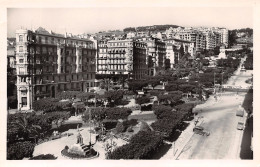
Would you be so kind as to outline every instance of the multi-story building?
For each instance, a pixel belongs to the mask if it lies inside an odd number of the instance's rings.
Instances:
[[[198,31],[196,31],[188,29],[188,30],[179,31],[176,35],[177,38],[189,41],[194,42],[196,52],[203,51],[205,48],[206,50],[206,37],[202,32]]]
[[[229,30],[225,28],[212,28],[212,30],[219,33],[220,35],[220,43],[225,45],[227,48],[229,44],[228,40],[230,40],[228,38],[229,34]]]
[[[184,49],[185,54],[186,53],[188,53],[192,56],[190,57],[194,57],[195,51],[196,53],[195,42],[190,41],[186,40],[179,39],[175,38],[171,38],[163,40],[166,42],[164,43],[172,44],[178,47],[179,49],[182,45]]]
[[[166,59],[169,59],[170,61],[170,68],[174,68],[174,64],[178,63],[179,57],[179,48],[178,46],[171,43],[166,43]]]
[[[143,42],[147,43],[147,58],[148,70],[148,74],[149,76],[153,76],[157,73],[164,70],[165,68],[166,50],[166,46],[165,42],[162,41],[156,38],[155,38],[149,37],[151,38],[148,38]]]
[[[97,74],[113,74],[117,75],[117,74],[122,76],[124,75],[128,77],[132,77],[135,79],[142,79],[146,74],[147,76],[147,71],[148,67],[146,63],[146,44],[143,42],[138,41],[131,39],[127,39],[123,40],[101,40],[99,43],[99,54],[97,58]]]
[[[11,73],[9,74],[15,74],[16,68],[16,59],[15,46],[7,46],[7,67],[8,67],[10,71],[7,71]]]
[[[95,86],[95,62],[97,42],[72,36],[58,34],[51,32],[49,32],[42,28],[40,28],[35,31],[21,29],[16,31],[16,57],[17,67],[16,65],[17,73],[17,89],[18,105],[19,109],[24,110],[31,109],[33,101],[44,97],[55,97],[58,91],[74,90],[87,91]]]

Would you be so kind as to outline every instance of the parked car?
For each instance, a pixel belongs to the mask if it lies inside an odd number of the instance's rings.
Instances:
[[[210,132],[204,130],[204,127],[200,126],[196,126],[193,128],[193,132],[197,134],[201,135],[205,136],[203,135],[209,136],[210,134]]]
[[[238,122],[237,129],[239,130],[243,130],[244,128],[244,123],[242,122]]]

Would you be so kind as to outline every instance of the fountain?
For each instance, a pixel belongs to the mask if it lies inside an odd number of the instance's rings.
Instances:
[[[81,136],[79,129],[78,131],[76,143],[71,146],[70,148],[66,146],[61,152],[62,155],[69,158],[74,159],[90,159],[98,157],[99,154],[93,148],[93,144],[92,146],[90,141],[88,145],[86,145],[83,143],[83,139],[82,134]]]

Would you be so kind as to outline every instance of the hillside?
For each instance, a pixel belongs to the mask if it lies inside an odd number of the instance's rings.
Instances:
[[[244,28],[242,29],[238,29],[230,30],[229,33],[229,42],[230,46],[231,46],[237,43],[253,43],[253,29],[249,28]]]
[[[175,25],[154,25],[152,26],[148,26],[132,27],[128,27],[123,30],[124,32],[137,31],[150,31],[152,32],[165,31],[165,30],[170,28],[171,27],[176,28],[181,26]]]

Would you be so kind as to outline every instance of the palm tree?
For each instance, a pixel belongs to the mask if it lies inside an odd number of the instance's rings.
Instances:
[[[36,143],[36,137],[38,137],[38,130],[41,130],[41,127],[38,125],[29,124],[29,121],[28,121],[30,117],[30,115],[24,115],[20,117],[19,116],[15,123],[17,125],[22,129],[22,132],[26,135],[24,136],[26,140],[27,139],[28,139],[30,135],[33,135],[33,137]]]

